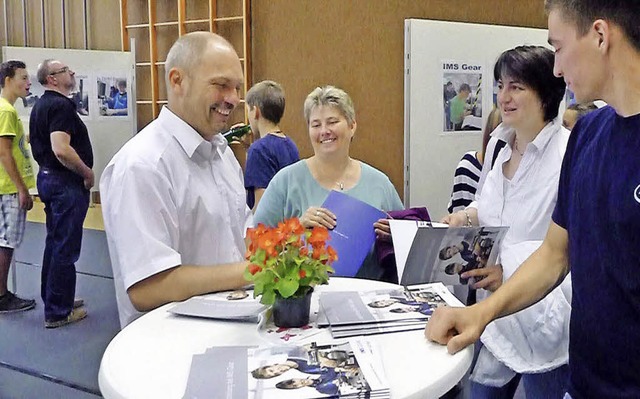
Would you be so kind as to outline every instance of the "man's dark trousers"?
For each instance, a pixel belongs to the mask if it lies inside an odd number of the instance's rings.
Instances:
[[[41,294],[45,307],[45,321],[56,321],[64,319],[69,315],[73,308],[76,284],[76,272],[75,265],[80,255],[83,227],[89,204],[89,191],[85,189],[82,178],[71,171],[57,171],[46,169],[41,169],[38,175],[37,182],[38,193],[45,206],[47,236],[43,260],[41,282]]]

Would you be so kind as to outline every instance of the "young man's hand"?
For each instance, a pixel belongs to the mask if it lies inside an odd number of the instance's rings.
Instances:
[[[33,207],[33,199],[31,195],[29,194],[28,189],[24,188],[25,189],[19,189],[18,193],[19,205],[20,209],[27,210],[27,211],[32,209]]]

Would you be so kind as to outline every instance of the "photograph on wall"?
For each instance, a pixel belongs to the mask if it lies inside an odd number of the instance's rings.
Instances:
[[[45,92],[45,88],[38,82],[36,75],[30,74],[29,78],[31,85],[27,97],[23,98],[16,102],[15,107],[21,117],[26,121],[28,121],[32,109]],[[88,84],[89,80],[87,75],[83,75],[75,74],[76,86],[71,92],[70,97],[76,105],[76,109],[81,118],[85,119],[89,117],[89,103]]]
[[[98,113],[101,118],[108,117],[108,118],[115,117],[121,118],[128,117],[128,98],[127,89],[128,83],[126,77],[122,76],[115,77],[112,75],[110,76],[97,76],[96,81],[97,85]]]
[[[442,61],[443,107],[443,132],[470,131],[478,131],[482,129],[482,65],[479,63],[469,63],[454,61]]]
[[[90,115],[89,98],[89,79],[88,75],[75,74],[76,85],[75,89],[71,91],[71,95],[70,97],[76,106],[76,110],[81,119],[88,119]]]
[[[19,99],[15,104],[15,107],[18,113],[23,119],[28,120],[32,108],[43,95],[45,90],[43,86],[39,83],[35,74],[30,74],[29,77],[31,85],[27,97]]]

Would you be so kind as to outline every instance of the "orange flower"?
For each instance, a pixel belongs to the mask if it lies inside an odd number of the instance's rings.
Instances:
[[[306,276],[306,271],[301,269],[299,272],[299,277],[301,278],[305,278]]]
[[[272,257],[273,256],[277,256],[277,252],[275,248],[276,242],[273,231],[268,231],[258,237],[258,248],[262,249],[266,251],[268,256]]]
[[[314,227],[308,240],[312,245],[313,246],[319,245],[324,246],[326,241],[329,239],[329,235],[328,230],[324,227]]]
[[[291,218],[284,221],[285,226],[286,224],[287,231],[293,234],[300,235],[304,233],[304,226],[299,222],[301,221],[297,218]]]
[[[250,264],[248,267],[248,271],[253,275],[254,275],[258,272],[262,270],[263,269],[259,266],[255,264]]]
[[[312,258],[316,260],[319,260],[322,255],[326,254],[326,252],[324,246],[320,246],[316,247],[314,246],[312,254]]]
[[[334,248],[330,246],[328,246],[327,249],[327,251],[329,259],[330,262],[334,262],[338,260],[338,255]]]

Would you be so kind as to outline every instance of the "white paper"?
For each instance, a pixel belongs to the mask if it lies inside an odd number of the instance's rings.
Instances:
[[[420,223],[429,223],[427,222],[420,222],[409,220],[389,220],[396,262],[398,277],[398,281],[401,281],[405,267],[406,261]],[[447,225],[440,223],[431,223],[432,226],[437,227],[444,227]]]

